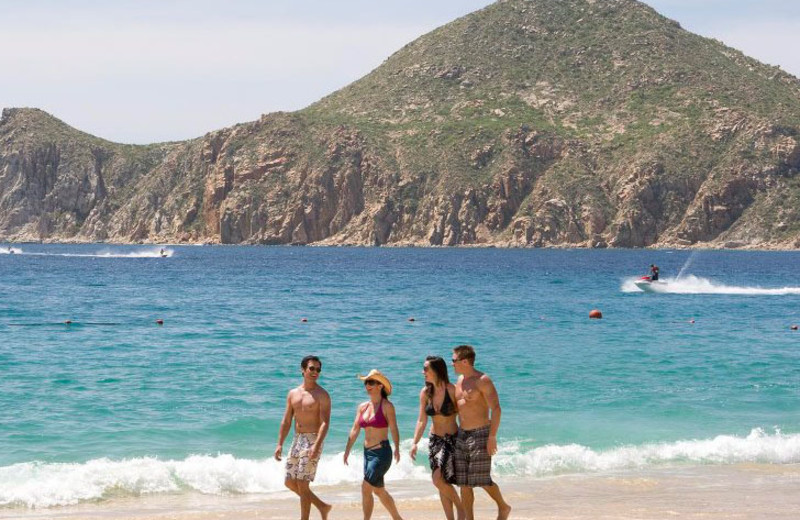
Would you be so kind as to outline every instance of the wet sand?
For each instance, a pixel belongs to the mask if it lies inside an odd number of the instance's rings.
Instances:
[[[800,465],[749,465],[654,469],[599,475],[565,476],[543,479],[518,480],[498,479],[506,499],[514,507],[510,518],[523,519],[595,520],[600,519],[797,519],[800,515]],[[299,517],[298,499],[286,492],[270,495],[228,496],[183,495],[109,499],[102,502],[42,510],[0,509],[0,518],[84,520],[233,520],[270,519],[293,520]],[[397,501],[401,513],[406,520],[431,520],[444,517],[433,487],[425,482],[389,482],[389,489]],[[335,505],[329,520],[358,520],[362,518],[358,485],[313,487],[319,496]],[[476,519],[494,519],[497,510],[483,491],[476,490]],[[389,518],[377,499],[374,519]],[[312,519],[319,519],[318,511],[312,509]]]

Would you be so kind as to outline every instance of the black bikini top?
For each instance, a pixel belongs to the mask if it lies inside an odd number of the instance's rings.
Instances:
[[[440,414],[444,416],[448,416],[452,415],[456,412],[454,403],[450,397],[449,392],[445,388],[445,396],[439,411],[437,412],[434,407],[432,398],[429,400],[425,410],[426,415],[430,416],[434,416]]]

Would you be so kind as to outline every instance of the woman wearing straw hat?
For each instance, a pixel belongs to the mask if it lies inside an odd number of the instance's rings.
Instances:
[[[399,463],[399,436],[394,407],[388,398],[392,390],[391,381],[379,371],[373,368],[366,376],[358,376],[364,383],[369,400],[358,406],[353,426],[350,432],[344,454],[344,464],[347,465],[350,451],[362,428],[365,430],[364,457],[364,479],[362,483],[362,505],[364,520],[370,519],[374,508],[374,493],[379,499],[394,520],[402,520],[393,499],[384,487],[384,475],[391,466],[393,454],[388,438],[390,429],[395,446],[394,453],[394,460]]]

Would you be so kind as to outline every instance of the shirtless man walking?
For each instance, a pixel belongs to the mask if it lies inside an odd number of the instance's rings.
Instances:
[[[498,520],[506,520],[512,508],[504,501],[499,487],[491,480],[491,458],[497,451],[497,433],[500,425],[501,411],[499,400],[494,384],[488,375],[474,369],[475,355],[473,347],[466,345],[461,345],[453,349],[452,363],[455,371],[459,376],[455,392],[459,417],[459,430],[457,435],[455,453],[455,483],[461,487],[461,497],[467,520],[474,520],[474,487],[482,487],[496,503],[498,507]]]
[[[295,434],[286,462],[286,477],[285,486],[300,496],[301,508],[301,520],[309,520],[312,503],[320,512],[322,519],[326,520],[332,506],[324,502],[310,490],[310,482],[314,480],[318,461],[321,455],[324,440],[329,428],[331,412],[331,402],[329,394],[317,382],[321,373],[322,363],[317,356],[306,356],[300,361],[304,383],[288,392],[285,413],[280,426],[278,442],[273,457],[280,462],[284,443],[294,418]]]

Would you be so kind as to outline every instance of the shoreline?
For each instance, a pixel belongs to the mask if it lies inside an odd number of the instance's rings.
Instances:
[[[377,245],[354,243],[333,243],[326,240],[309,243],[262,244],[258,243],[223,243],[209,239],[193,241],[173,241],[165,237],[165,241],[99,241],[76,239],[52,239],[38,240],[0,237],[0,243],[19,245],[29,244],[42,245],[93,245],[116,246],[140,246],[229,247],[303,247],[326,248],[361,248],[376,249],[385,248],[404,249],[514,249],[547,250],[593,250],[597,249],[626,251],[635,250],[657,251],[662,250],[709,251],[723,251],[788,252],[800,251],[800,244],[749,244],[733,241],[727,241],[722,243],[672,244],[652,244],[647,246],[623,248],[613,247],[593,247],[587,244],[559,244],[543,246],[515,245],[503,242],[474,244],[459,244],[450,246],[411,242],[405,243],[390,243]]]
[[[739,464],[730,466],[677,466],[654,469],[596,474],[569,475],[547,478],[501,479],[497,481],[512,509],[511,519],[561,519],[565,520],[706,518],[721,519],[795,519],[800,506],[800,464]],[[99,502],[37,510],[0,508],[0,518],[84,520],[205,520],[295,519],[299,510],[298,500],[287,491],[266,495],[211,496],[195,493],[138,497],[112,498]],[[402,481],[389,483],[389,490],[397,501],[399,509],[405,520],[427,520],[444,517],[435,490],[429,482]],[[333,486],[313,486],[313,490],[323,499],[335,505],[329,520],[361,519],[359,486],[350,484]],[[483,491],[476,491],[475,514],[477,519],[496,517],[494,505]],[[374,519],[389,518],[384,509],[376,502]],[[320,518],[318,512],[312,509],[312,519]]]

